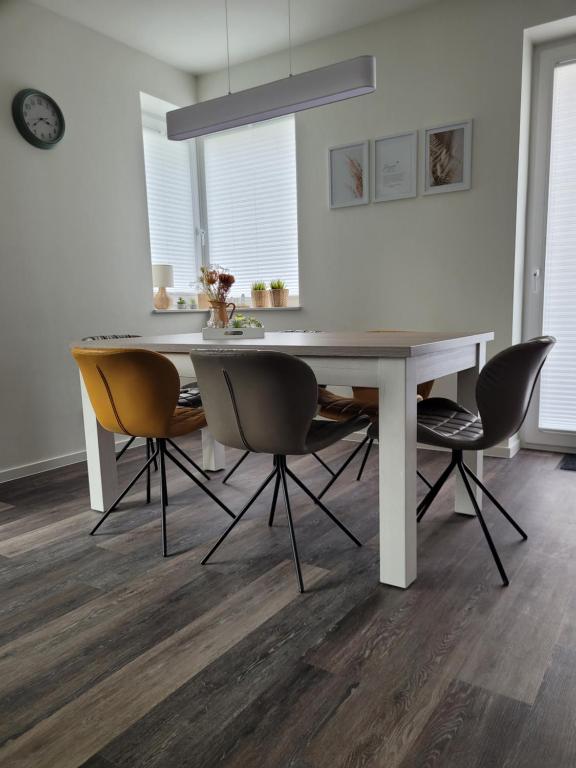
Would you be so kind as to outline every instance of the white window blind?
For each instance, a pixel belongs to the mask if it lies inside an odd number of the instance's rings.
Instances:
[[[283,279],[292,294],[298,294],[298,245],[295,128],[293,116],[289,116],[208,136],[204,140],[204,166],[207,222],[210,262],[227,268],[237,277],[233,295],[250,294],[252,281],[261,280]]]
[[[172,264],[174,273],[174,289],[189,291],[197,279],[198,272],[194,216],[196,191],[191,163],[191,150],[188,142],[175,142],[167,139],[162,122],[147,118],[144,122],[143,133],[151,254],[152,264]]]
[[[554,73],[546,246],[543,311],[543,333],[557,336],[558,342],[543,369],[540,395],[539,428],[559,431],[576,431],[576,164],[576,63],[571,62],[557,67]]]

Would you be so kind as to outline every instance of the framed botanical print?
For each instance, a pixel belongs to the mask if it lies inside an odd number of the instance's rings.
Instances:
[[[330,208],[337,208],[367,204],[369,200],[369,141],[363,141],[358,143],[338,146],[329,149],[329,202]]]
[[[431,194],[464,190],[470,189],[471,183],[472,129],[472,120],[425,129],[424,133],[423,150],[424,156],[422,166],[422,194]]]
[[[375,203],[407,198],[415,197],[417,193],[417,131],[412,131],[374,139],[372,183],[373,184],[372,199]]]

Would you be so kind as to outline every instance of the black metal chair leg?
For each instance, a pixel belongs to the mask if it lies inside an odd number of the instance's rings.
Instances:
[[[189,456],[175,443],[171,439],[167,439],[167,442],[201,474],[205,479],[209,481],[210,479],[209,475]]]
[[[372,447],[375,440],[371,438],[368,443],[357,477],[357,481],[360,481],[367,461]]]
[[[430,489],[432,489],[433,485],[428,480],[418,469],[417,471],[417,475],[424,484]]]
[[[279,473],[281,478],[289,530],[292,548],[294,564],[300,593],[304,593],[304,586],[298,552],[296,539],[292,517],[286,477],[287,473],[286,462],[285,457],[281,457],[278,462]]]
[[[450,462],[431,489],[421,501],[417,508],[417,522],[420,522],[423,517],[433,502],[445,483],[452,472],[456,465],[456,461],[453,456]]]
[[[158,454],[158,448],[153,455],[144,465],[129,484],[122,492],[113,503],[90,532],[92,536],[104,522],[140,478]]]
[[[162,553],[164,557],[167,557],[167,536],[166,513],[167,500],[166,495],[166,491],[167,485],[166,478],[165,455],[166,451],[165,442],[163,439],[159,439],[160,464],[161,482],[161,517],[162,539]]]
[[[223,542],[235,526],[242,518],[256,500],[265,489],[274,476],[280,471],[275,467],[245,506],[229,525],[224,532],[210,550],[201,561],[202,565],[206,564],[211,557]]]
[[[208,488],[185,467],[181,463],[178,459],[174,456],[164,447],[164,454],[187,476],[195,483],[233,519],[234,515],[228,507]]]
[[[318,495],[318,499],[322,498],[330,488],[333,484],[344,471],[369,439],[367,435],[358,445],[350,455],[339,469],[335,472],[333,476],[328,483]]]
[[[222,483],[225,484],[243,462],[247,458],[251,451],[246,451],[235,464],[222,480]]]
[[[492,502],[500,512],[518,532],[524,540],[527,540],[528,536],[522,528],[517,523],[494,496],[479,479],[471,469],[464,463],[463,464],[464,468],[474,482],[480,487],[483,492]]]
[[[275,484],[271,506],[269,515],[268,524],[270,527],[273,525],[277,501],[280,485],[280,474],[281,473],[277,472]],[[275,457],[274,461],[275,467],[277,464],[276,459]]]
[[[466,473],[463,468],[463,464],[460,460],[457,465],[470,499],[483,532],[488,544],[494,560],[498,569],[504,586],[509,586],[509,581],[507,575],[499,556],[478,504],[475,497]]]
[[[169,501],[166,474],[161,472],[161,493],[163,494],[164,504],[168,507]],[[161,454],[166,454],[166,448],[165,443],[166,442],[162,443],[163,447],[160,451]],[[162,462],[160,462],[160,469],[162,465]],[[160,444],[160,440],[156,441]]]
[[[147,474],[146,485],[146,503],[149,504],[151,500],[151,481],[150,464],[148,464],[146,474]],[[146,441],[146,452],[147,460],[150,459],[151,454],[150,441],[148,438]]]
[[[151,438],[149,438],[148,441],[150,444],[150,448],[151,452],[154,452],[155,448],[154,440]],[[158,466],[158,461],[156,457],[153,462],[154,467],[154,471],[157,472],[159,467]]]
[[[321,502],[319,498],[315,496],[293,472],[286,466],[286,473],[314,502],[357,546],[362,546],[362,544],[340,520]]]
[[[333,476],[335,475],[335,473],[327,463],[316,453],[311,454],[323,467],[327,472]]]
[[[116,461],[118,461],[124,454],[133,443],[135,441],[136,437],[131,437],[124,445],[120,451],[116,454]]]

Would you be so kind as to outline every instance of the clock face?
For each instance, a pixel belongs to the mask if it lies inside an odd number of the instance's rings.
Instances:
[[[47,95],[37,91],[27,89],[18,93],[13,102],[13,114],[16,125],[24,138],[36,147],[47,149],[59,142],[64,133],[64,117],[58,105]]]

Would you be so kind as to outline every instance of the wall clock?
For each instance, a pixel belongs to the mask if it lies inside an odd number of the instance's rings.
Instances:
[[[15,124],[21,134],[29,143],[38,148],[49,149],[55,146],[63,137],[65,130],[65,123],[62,111],[53,99],[42,92],[32,89],[24,89],[17,93],[12,102],[12,113]]]

